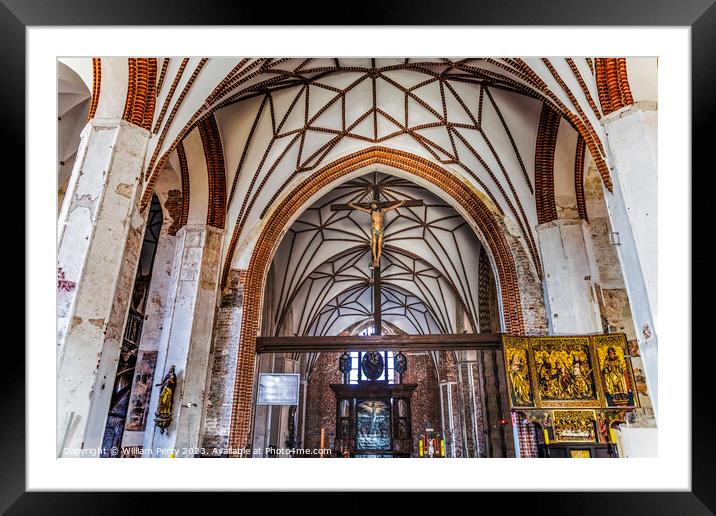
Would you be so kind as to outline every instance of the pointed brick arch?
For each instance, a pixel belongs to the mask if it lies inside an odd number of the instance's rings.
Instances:
[[[150,131],[154,113],[156,94],[157,58],[128,58],[128,86],[124,112],[121,118]]]
[[[252,422],[254,373],[256,358],[256,338],[259,332],[264,287],[273,256],[293,216],[305,206],[316,193],[350,173],[375,164],[381,164],[399,169],[436,186],[465,210],[474,223],[481,229],[494,260],[503,306],[505,328],[508,333],[524,333],[525,327],[522,312],[517,267],[502,225],[474,191],[467,184],[445,169],[428,160],[403,151],[378,146],[366,149],[341,158],[315,172],[301,182],[290,195],[286,196],[271,213],[256,243],[247,271],[242,323],[240,333],[240,344],[233,398],[229,442],[231,448],[242,448],[249,445]],[[223,273],[225,282],[230,263],[225,263]],[[227,255],[232,257],[233,241]]]
[[[226,184],[224,154],[221,139],[215,117],[212,113],[200,120],[198,125],[207,167],[209,191],[209,202],[207,216],[207,224],[221,229],[225,228],[226,208]]]
[[[596,58],[595,63],[596,81],[599,99],[604,115],[611,113],[634,103],[629,84],[627,74],[626,58]]]

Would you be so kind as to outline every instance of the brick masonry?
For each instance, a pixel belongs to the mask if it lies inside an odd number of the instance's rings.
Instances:
[[[213,343],[210,358],[210,375],[202,435],[202,447],[206,448],[208,456],[213,456],[214,450],[228,447],[228,441],[232,406],[233,388],[240,342],[239,337],[243,308],[243,292],[246,275],[245,271],[232,270],[229,287],[223,292],[215,321]]]
[[[512,422],[515,427],[516,425],[519,440],[520,456],[522,458],[538,458],[537,443],[535,436],[535,424],[527,421],[523,414],[516,412],[512,412]]]
[[[413,456],[418,456],[418,436],[425,433],[426,428],[432,428],[437,432],[441,433],[440,398],[439,386],[435,366],[431,357],[426,354],[415,354],[407,353],[408,361],[408,369],[403,377],[403,383],[414,383],[418,386],[413,393],[411,400],[411,413],[413,444]]]
[[[307,399],[304,441],[304,448],[319,448],[321,428],[325,428],[326,444],[329,439],[329,433],[335,433],[336,427],[336,403],[335,396],[329,385],[333,383],[342,383],[338,367],[339,353],[322,353],[314,364],[310,377],[308,378],[306,398]]]

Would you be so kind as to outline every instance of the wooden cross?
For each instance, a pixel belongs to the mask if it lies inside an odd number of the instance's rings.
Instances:
[[[380,201],[380,188],[376,183],[373,188],[373,198],[371,202],[338,204],[333,204],[329,207],[332,211],[355,210],[371,214],[371,250],[372,258],[371,263],[373,286],[373,296],[374,334],[380,335],[382,322],[381,313],[381,274],[380,259],[382,255],[384,232],[384,213],[400,207],[414,207],[423,205],[423,200]]]

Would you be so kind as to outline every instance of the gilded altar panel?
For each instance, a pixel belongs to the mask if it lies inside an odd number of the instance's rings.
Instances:
[[[595,410],[556,410],[553,412],[554,430],[554,440],[560,442],[597,442]]]
[[[511,403],[513,407],[535,407],[531,381],[531,377],[528,358],[528,337],[503,336],[503,348]]]
[[[528,357],[533,381],[535,402],[538,407],[564,408],[597,407],[602,405],[601,386],[596,380],[594,364],[596,360],[590,345],[589,337],[541,337],[529,338],[528,349]]]
[[[609,334],[605,335],[592,336],[592,341],[598,365],[601,387],[603,389],[605,402],[607,407],[631,408],[638,406],[638,398],[636,394],[636,385],[629,357],[625,334]]]

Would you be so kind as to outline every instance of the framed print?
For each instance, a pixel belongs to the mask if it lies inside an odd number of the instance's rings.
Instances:
[[[132,511],[138,490],[169,491],[158,500],[165,511],[179,491],[466,490],[550,491],[544,511],[568,512],[578,498],[586,514],[602,512],[606,502],[618,512],[662,511],[705,515],[716,508],[707,473],[714,467],[708,444],[707,362],[692,345],[689,302],[690,153],[705,155],[715,12],[709,1],[645,6],[580,2],[564,6],[421,5],[356,8],[351,27],[302,19],[293,6],[176,3],[97,5],[82,1],[48,6],[3,0],[1,30],[8,87],[4,91],[8,153],[24,156],[28,196],[26,368],[8,363],[7,426],[17,436],[4,461],[0,508],[8,513]],[[552,461],[548,458],[606,458],[618,460]],[[88,501],[82,490],[105,491]]]

